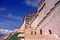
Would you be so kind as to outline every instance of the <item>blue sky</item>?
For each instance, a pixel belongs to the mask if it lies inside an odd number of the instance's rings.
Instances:
[[[28,12],[33,12],[37,10],[37,6],[40,1],[41,0],[0,0],[0,29],[3,29],[12,30],[16,27],[19,27],[25,15],[27,15]]]

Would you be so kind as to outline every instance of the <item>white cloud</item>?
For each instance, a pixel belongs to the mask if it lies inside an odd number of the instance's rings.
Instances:
[[[0,11],[5,11],[7,9],[3,8],[0,8]]]
[[[29,5],[30,6],[37,7],[41,0],[25,0],[25,4]]]
[[[14,31],[4,29],[0,29],[0,33],[3,34],[9,34]]]

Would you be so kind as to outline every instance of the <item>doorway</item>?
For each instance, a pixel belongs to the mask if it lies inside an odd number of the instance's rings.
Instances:
[[[25,40],[24,37],[19,37],[18,40]]]

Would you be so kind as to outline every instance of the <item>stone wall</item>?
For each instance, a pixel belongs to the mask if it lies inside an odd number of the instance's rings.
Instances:
[[[58,2],[59,0],[45,0],[43,3],[45,3],[45,4],[41,4],[44,5],[44,6],[38,8],[37,14],[38,13],[38,15],[37,18],[32,22],[31,27],[34,27],[34,28],[39,30],[39,29],[43,29],[43,32],[46,32],[49,33],[48,30],[51,29],[52,33],[57,34],[58,36],[60,36],[59,28],[60,29],[60,19],[59,18],[60,17],[60,2]],[[40,9],[40,12],[39,12]],[[56,3],[57,3],[57,4]],[[56,5],[55,4],[56,4]],[[41,6],[41,5],[40,5]],[[43,7],[43,8],[42,7]],[[41,9],[42,8],[42,9]]]

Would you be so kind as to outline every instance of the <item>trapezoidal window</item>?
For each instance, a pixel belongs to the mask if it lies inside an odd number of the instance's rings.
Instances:
[[[40,34],[42,34],[42,29],[40,29]]]
[[[35,30],[35,34],[36,36],[36,32]]]
[[[51,30],[49,28],[49,33],[52,34]]]
[[[31,31],[31,35],[33,35],[33,31]]]

